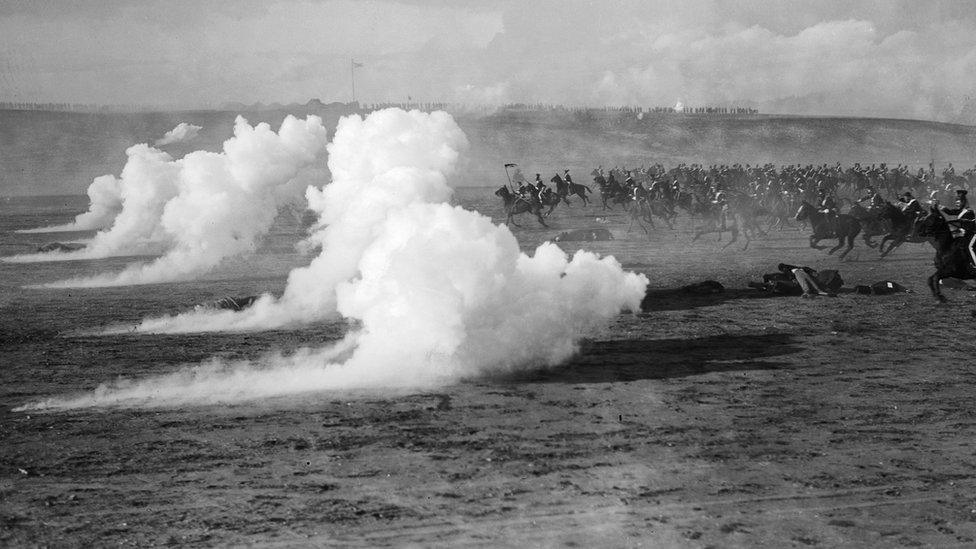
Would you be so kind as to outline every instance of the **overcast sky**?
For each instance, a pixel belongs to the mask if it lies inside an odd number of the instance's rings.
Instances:
[[[903,117],[976,123],[976,2],[819,0],[777,2],[770,0],[593,1],[421,0],[283,0],[101,1],[1,0],[0,9],[0,100],[18,101],[199,106],[231,102],[303,102],[314,97],[326,102],[351,100],[350,58],[364,64],[356,72],[357,99],[365,102],[413,100],[479,103],[534,102],[598,105],[752,104],[764,111]]]

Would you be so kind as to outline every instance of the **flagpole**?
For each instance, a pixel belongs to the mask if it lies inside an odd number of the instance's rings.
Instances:
[[[352,96],[353,103],[357,102],[356,101],[355,84],[354,75],[355,65],[355,61],[351,58],[350,72],[351,74]]]

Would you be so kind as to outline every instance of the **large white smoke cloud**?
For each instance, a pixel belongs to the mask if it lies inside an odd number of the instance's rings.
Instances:
[[[290,356],[270,355],[256,362],[214,362],[164,377],[108,386],[77,400],[42,402],[40,408],[124,404],[158,405],[221,402],[321,390],[372,387],[417,387],[450,382],[486,373],[560,364],[576,351],[579,339],[624,310],[638,310],[648,282],[645,276],[624,271],[615,259],[581,251],[570,257],[554,244],[544,243],[530,256],[522,252],[512,232],[480,214],[444,203],[451,193],[446,183],[466,139],[448,114],[385,110],[363,120],[356,116],[342,120],[329,150],[333,182],[321,190],[311,189],[307,193],[324,226],[311,237],[323,247],[312,264],[291,274],[285,295],[279,301],[268,297],[245,312],[160,319],[142,326],[147,331],[276,327],[284,322],[310,321],[340,314],[356,328],[335,346],[302,350]]]
[[[321,178],[324,172],[317,163],[324,157],[327,133],[320,118],[313,116],[301,120],[288,116],[277,133],[264,123],[252,126],[240,116],[235,123],[234,136],[226,141],[220,154],[197,150],[175,161],[169,154],[147,145],[136,145],[127,150],[128,160],[120,179],[122,208],[111,227],[97,233],[84,249],[74,252],[8,258],[12,260],[51,260],[90,259],[121,255],[162,253],[161,257],[149,263],[135,264],[121,272],[52,283],[48,287],[89,287],[151,283],[187,279],[210,270],[225,258],[253,250],[259,237],[268,231],[281,205],[299,199],[302,190],[309,182]]]

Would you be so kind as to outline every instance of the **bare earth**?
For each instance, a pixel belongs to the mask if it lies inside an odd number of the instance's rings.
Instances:
[[[777,231],[743,251],[735,246],[723,251],[713,237],[692,244],[688,225],[675,232],[660,229],[647,241],[619,221],[609,226],[621,239],[585,247],[617,256],[630,269],[648,274],[653,286],[643,313],[622,315],[603,333],[591,334],[572,363],[547,371],[472,380],[430,392],[319,394],[231,406],[152,410],[114,409],[42,414],[10,412],[34,395],[84,389],[106,379],[9,378],[0,415],[0,546],[178,545],[347,546],[437,546],[864,547],[976,545],[976,429],[973,298],[970,292],[947,289],[950,305],[936,306],[923,281],[931,273],[932,251],[926,244],[907,245],[882,262],[860,242],[850,262],[807,248],[806,232]],[[891,279],[915,290],[910,295],[874,296],[846,292],[835,298],[766,297],[746,287],[781,261],[840,270],[847,287]],[[730,290],[716,296],[689,296],[673,289],[701,279],[717,279]],[[539,240],[553,233],[533,228],[526,217],[522,238]],[[18,343],[12,342],[3,356],[13,358]]]

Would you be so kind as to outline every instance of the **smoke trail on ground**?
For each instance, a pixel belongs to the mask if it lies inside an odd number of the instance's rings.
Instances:
[[[256,247],[258,238],[267,232],[283,204],[300,199],[302,189],[312,182],[324,179],[324,167],[317,163],[324,157],[327,134],[320,118],[313,116],[301,120],[288,116],[277,133],[264,123],[252,127],[240,116],[235,123],[234,137],[226,141],[221,153],[197,151],[175,161],[167,153],[145,145],[137,145],[128,149],[129,158],[121,179],[123,207],[111,228],[97,233],[85,249],[46,259],[89,259],[121,255],[153,253],[163,255],[152,262],[132,265],[121,272],[50,283],[43,287],[92,287],[143,284],[189,279],[209,271],[225,258],[251,251]]]
[[[289,288],[279,301],[266,297],[249,312],[192,317],[192,322],[215,321],[234,327],[235,318],[258,318],[268,326],[279,326],[284,308],[300,306],[287,295],[307,295],[301,309],[286,311],[292,321],[318,319],[337,314],[353,322],[357,329],[337,345],[303,349],[289,356],[269,355],[259,360],[228,363],[217,361],[162,377],[101,387],[95,394],[72,400],[40,403],[35,408],[123,405],[169,406],[178,404],[226,402],[323,390],[377,387],[429,387],[484,374],[559,365],[576,352],[579,340],[624,310],[638,310],[648,282],[644,275],[625,272],[614,258],[581,251],[569,256],[553,243],[542,244],[531,256],[521,252],[514,234],[481,214],[443,203],[450,193],[445,181],[465,140],[448,115],[390,110],[343,120],[329,149],[333,182],[320,191],[309,189],[309,201],[321,214],[322,228],[310,238],[323,248],[315,262],[289,276]],[[189,318],[169,318],[177,327]]]

